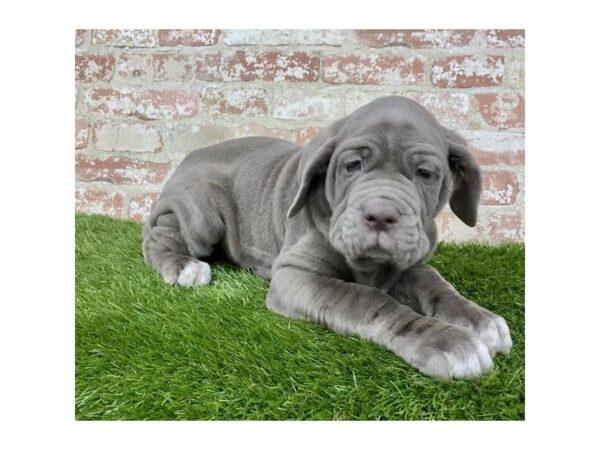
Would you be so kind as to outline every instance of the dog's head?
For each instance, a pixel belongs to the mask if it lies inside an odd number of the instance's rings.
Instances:
[[[427,257],[436,245],[435,217],[449,200],[452,211],[467,225],[475,227],[481,187],[480,170],[464,139],[454,132],[440,125],[428,111],[417,103],[404,97],[392,96],[378,99],[360,108],[323,131],[303,148],[298,171],[299,183],[298,191],[287,215],[292,217],[305,207],[320,231],[327,236],[332,246],[343,255],[351,266],[358,270],[367,270],[374,265],[390,262],[404,270]]]

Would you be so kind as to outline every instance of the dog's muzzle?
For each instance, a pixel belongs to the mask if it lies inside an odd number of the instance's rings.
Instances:
[[[394,180],[373,179],[365,181],[352,187],[349,195],[346,209],[339,214],[330,231],[330,240],[336,249],[351,259],[362,259],[369,258],[379,261],[393,261],[400,266],[408,267],[419,259],[429,243],[421,222],[418,194],[410,184]]]

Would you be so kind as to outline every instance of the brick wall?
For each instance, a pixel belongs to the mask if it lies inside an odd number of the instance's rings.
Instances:
[[[428,108],[444,124],[462,133],[475,151],[484,171],[484,190],[479,224],[473,229],[462,224],[448,209],[437,219],[443,240],[474,239],[492,241],[524,240],[524,30],[76,30],[75,41],[76,117],[75,128],[76,210],[144,220],[163,183],[184,156],[193,149],[242,136],[267,135],[303,143],[314,135],[318,128],[379,96],[394,94],[408,95]]]

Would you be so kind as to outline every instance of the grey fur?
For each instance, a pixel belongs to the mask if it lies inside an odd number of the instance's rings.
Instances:
[[[145,261],[157,270],[168,283],[205,284],[210,280],[209,266],[200,261],[220,245],[229,259],[271,280],[266,307],[287,317],[319,322],[339,333],[358,335],[386,347],[425,374],[442,378],[457,377],[474,378],[490,370],[495,352],[509,352],[512,342],[505,320],[464,298],[425,261],[434,253],[437,237],[434,219],[448,201],[455,214],[468,225],[475,226],[481,187],[480,169],[462,137],[440,125],[428,111],[408,98],[393,96],[375,100],[329,126],[302,148],[288,141],[264,137],[237,139],[194,151],[185,158],[164,187],[145,226],[143,246]]]

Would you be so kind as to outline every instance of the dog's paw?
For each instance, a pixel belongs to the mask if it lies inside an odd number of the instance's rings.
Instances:
[[[210,265],[202,261],[194,260],[186,263],[177,276],[176,280],[179,285],[186,287],[194,285],[206,285],[210,283],[211,279],[211,272]]]
[[[461,327],[449,326],[442,331],[431,336],[423,341],[417,348],[417,357],[410,362],[423,373],[434,378],[460,378],[473,379],[481,376],[493,369],[493,361],[486,345],[472,332]]]
[[[202,261],[196,260],[190,260],[180,265],[170,265],[162,270],[161,272],[164,282],[170,285],[178,284],[185,287],[196,285],[206,285],[210,283],[211,279],[211,272],[210,265]]]
[[[503,318],[484,309],[485,313],[481,319],[473,326],[473,330],[486,345],[488,347],[489,351],[492,356],[499,352],[504,354],[508,354],[512,347],[512,341],[509,328],[504,318]]]
[[[499,352],[506,354],[512,349],[512,341],[509,328],[504,318],[495,314],[473,302],[460,297],[456,297],[442,307],[436,317],[452,324],[466,328],[476,334],[483,342],[487,347],[492,356]]]

